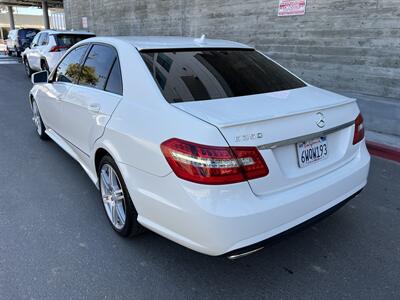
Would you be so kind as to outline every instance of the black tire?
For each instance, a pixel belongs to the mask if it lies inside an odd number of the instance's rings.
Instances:
[[[32,103],[32,109],[33,117],[32,119],[36,129],[36,131],[40,139],[44,140],[48,140],[49,138],[45,131],[46,129],[41,117],[38,107],[35,100],[33,100]],[[34,111],[37,110],[37,112]]]
[[[44,71],[49,71],[49,68],[46,60],[41,60],[41,70]]]
[[[122,175],[117,166],[114,160],[109,156],[105,155],[101,160],[98,166],[97,172],[99,180],[99,186],[100,196],[103,203],[103,197],[102,193],[103,185],[101,182],[101,171],[103,166],[107,165],[112,167],[116,174],[118,178],[120,184],[123,191],[124,197],[123,201],[125,210],[125,223],[122,228],[117,228],[112,222],[107,212],[105,205],[103,205],[106,216],[110,223],[112,227],[120,236],[125,237],[130,237],[138,235],[145,231],[143,227],[138,223],[137,219],[138,215],[130,196],[124,181]]]
[[[31,76],[33,72],[33,71],[30,67],[28,60],[25,58],[24,60],[25,72],[28,78],[31,78]]]
[[[12,51],[8,49],[7,50],[7,54],[8,56],[12,56]]]

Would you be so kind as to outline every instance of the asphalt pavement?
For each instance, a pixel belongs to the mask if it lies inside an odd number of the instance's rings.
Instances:
[[[320,223],[246,258],[235,261],[198,254],[150,232],[133,239],[123,239],[116,235],[108,224],[98,192],[81,167],[52,141],[44,142],[37,137],[32,124],[27,98],[31,85],[20,64],[0,64],[0,299],[213,299],[217,298],[238,299],[327,299],[400,299],[400,164],[377,158],[373,158],[368,186],[360,196]]]

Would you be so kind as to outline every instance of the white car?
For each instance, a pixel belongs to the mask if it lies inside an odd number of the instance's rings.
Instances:
[[[27,76],[30,77],[33,72],[44,70],[51,71],[69,48],[80,41],[95,36],[95,34],[89,32],[67,31],[45,30],[37,33],[29,47],[21,54]]]
[[[176,37],[101,37],[82,41],[69,50],[49,77],[46,71],[33,74],[33,84],[29,99],[37,132],[42,139],[49,137],[80,163],[100,192],[107,216],[114,230],[123,236],[135,235],[147,228],[190,249],[209,255],[225,255],[236,258],[260,249],[264,243],[293,229],[310,222],[334,210],[359,193],[367,183],[370,159],[364,139],[363,120],[355,100],[311,86],[251,47],[230,41]]]

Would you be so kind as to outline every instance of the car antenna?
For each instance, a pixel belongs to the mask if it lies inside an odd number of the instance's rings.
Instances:
[[[200,43],[204,43],[206,38],[206,35],[204,34],[202,34],[200,38],[196,38],[195,41],[195,42]]]

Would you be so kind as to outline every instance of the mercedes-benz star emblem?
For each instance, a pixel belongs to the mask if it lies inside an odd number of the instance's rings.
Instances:
[[[317,114],[317,119],[316,124],[319,128],[323,128],[325,125],[325,117],[323,113],[319,112]]]

